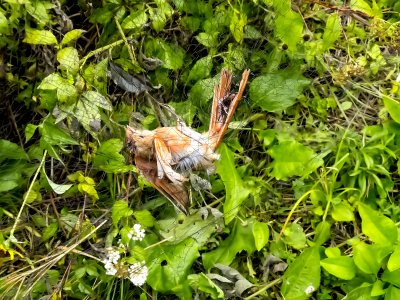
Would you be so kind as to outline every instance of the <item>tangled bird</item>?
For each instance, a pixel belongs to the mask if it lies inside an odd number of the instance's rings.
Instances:
[[[174,127],[161,127],[151,130],[136,129],[129,126],[126,127],[126,141],[127,149],[133,153],[136,166],[140,172],[152,185],[175,205],[181,211],[188,215],[190,202],[187,188],[185,184],[189,179],[190,170],[203,170],[210,174],[214,172],[215,168],[214,162],[219,159],[219,155],[215,152],[221,142],[241,98],[249,77],[249,69],[243,72],[237,95],[230,93],[232,75],[228,70],[222,69],[219,85],[215,85],[209,129],[206,133],[200,133],[180,122]]]

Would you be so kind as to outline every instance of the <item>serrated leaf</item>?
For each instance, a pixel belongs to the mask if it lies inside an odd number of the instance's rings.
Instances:
[[[209,77],[212,69],[213,67],[212,58],[211,56],[207,56],[198,60],[189,72],[188,81],[196,81]]]
[[[301,144],[296,141],[283,141],[266,152],[274,159],[270,166],[272,170],[270,174],[279,180],[285,180],[291,176],[307,176],[323,164],[323,160],[310,148]],[[290,155],[286,154],[290,153]]]
[[[362,232],[370,238],[374,242],[378,244],[385,245],[393,245],[397,240],[398,234],[396,226],[394,222],[390,219],[379,212],[374,210],[367,205],[362,203],[360,203],[358,207],[359,211],[362,221]]]
[[[339,257],[335,257],[323,259],[321,262],[321,266],[329,273],[341,279],[348,280],[350,280],[354,278],[356,274],[356,268],[352,258],[345,256],[341,256]]]
[[[234,12],[231,19],[229,28],[235,40],[239,43],[243,42],[244,36],[244,26],[246,25],[247,21],[247,16],[243,13],[238,13]]]
[[[220,176],[224,184],[226,192],[226,196],[224,204],[224,209],[225,223],[228,224],[233,220],[234,220],[238,212],[239,212],[240,206],[249,196],[250,192],[244,185],[242,179],[237,171],[235,166],[234,157],[232,151],[224,144],[222,144],[219,149],[219,151],[221,158],[217,163],[217,172]]]
[[[124,173],[132,170],[132,166],[126,165],[125,161],[125,157],[120,153],[123,147],[123,142],[118,139],[109,139],[103,143],[98,149],[95,157],[93,161],[93,166],[98,168],[108,173]]]
[[[270,112],[274,112],[283,110],[295,104],[296,98],[300,96],[305,88],[309,85],[310,81],[297,72],[284,70],[286,71],[279,71],[261,76],[258,77],[253,80],[250,85],[250,97],[252,101],[263,109]]]
[[[127,202],[123,200],[119,200],[115,202],[112,208],[112,214],[111,212],[112,217],[113,225],[116,226],[121,218],[130,216],[133,214],[133,210],[130,208],[129,207]]]
[[[70,43],[75,42],[82,34],[86,32],[85,30],[79,29],[74,29],[65,34],[65,35],[61,42],[61,45],[66,45]]]
[[[133,29],[142,27],[147,22],[148,18],[146,12],[143,10],[139,10],[135,11],[131,11],[130,15],[126,17],[123,21],[121,25],[122,28],[127,29]]]
[[[210,33],[206,32],[201,32],[203,33],[200,33],[196,36],[195,37],[198,42],[208,48],[213,48],[217,46],[218,44],[218,32],[214,32]]]
[[[278,37],[288,46],[289,50],[293,51],[296,49],[296,45],[300,40],[302,36],[303,28],[303,20],[301,16],[297,13],[292,10],[290,0],[273,0],[273,5],[276,12],[275,25],[275,35]]]
[[[150,39],[144,44],[145,52],[147,57],[155,57],[159,59],[163,63],[162,67],[169,69],[176,70],[182,67],[185,55],[185,51],[178,45],[173,43],[167,43],[160,39]]]
[[[66,70],[72,74],[76,74],[79,69],[79,57],[78,52],[75,48],[71,47],[67,47],[62,49],[57,52],[57,59],[60,64],[60,67]]]
[[[26,28],[26,34],[24,40],[23,38],[23,42],[35,45],[44,45],[57,44],[57,40],[53,33],[51,31],[45,30],[39,30],[30,28]]]
[[[285,299],[299,300],[308,298],[314,291],[318,290],[320,283],[320,260],[319,247],[312,247],[306,249],[290,264],[283,277],[281,292]]]

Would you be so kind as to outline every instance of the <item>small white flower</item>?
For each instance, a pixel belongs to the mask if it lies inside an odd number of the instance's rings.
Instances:
[[[129,231],[127,236],[128,236],[129,239],[142,241],[145,236],[145,230],[141,228],[141,224],[134,224],[133,228]]]
[[[144,261],[141,263],[139,262],[135,263],[129,267],[128,274],[129,272],[129,278],[134,285],[139,286],[143,285],[145,282],[147,278],[148,274],[148,269]]]
[[[117,272],[117,269],[115,265],[117,265],[120,258],[120,253],[116,250],[110,249],[108,252],[108,256],[103,260],[104,266],[104,267],[106,270],[106,274],[114,276]]]

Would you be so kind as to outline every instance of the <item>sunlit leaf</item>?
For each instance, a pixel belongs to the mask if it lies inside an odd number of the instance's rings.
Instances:
[[[71,47],[67,47],[62,49],[57,52],[57,59],[60,64],[60,67],[74,74],[78,71],[79,67],[79,57],[78,52],[75,48]]]
[[[391,252],[391,248],[379,246],[380,245],[369,245],[363,242],[360,242],[353,246],[354,251],[353,252],[354,261],[357,267],[365,273],[368,274],[376,274],[380,268],[383,259]]]
[[[260,251],[267,243],[269,239],[269,229],[268,224],[260,222],[255,222],[253,226],[253,233],[256,247],[257,251]]]
[[[224,299],[224,294],[222,290],[209,278],[203,273],[199,273],[201,274],[192,274],[188,276],[188,281],[191,287],[199,290],[209,295],[213,299]]]
[[[291,223],[290,225],[286,227],[283,233],[284,235],[284,242],[289,245],[297,249],[301,249],[305,247],[306,247],[306,237],[302,227],[299,224],[295,223]]]
[[[362,203],[360,203],[358,207],[359,209],[359,213],[362,219],[362,232],[368,236],[372,241],[378,244],[387,245],[393,245],[397,240],[398,232],[395,223],[390,219],[379,212],[374,210],[367,205]]]
[[[389,271],[395,271],[399,269],[400,267],[400,245],[397,245],[394,250],[394,251],[390,256],[387,266]]]
[[[325,50],[327,50],[333,46],[335,42],[339,39],[341,33],[341,29],[340,16],[336,13],[334,13],[329,15],[324,32],[323,39],[323,46]]]
[[[41,239],[44,242],[48,240],[54,236],[57,233],[58,229],[58,224],[59,223],[55,222],[48,225],[48,226],[44,228]]]
[[[64,37],[61,42],[61,45],[66,45],[70,43],[75,42],[82,34],[86,32],[85,30],[79,29],[74,29],[66,33]]]
[[[29,44],[37,45],[41,44],[42,45],[56,44],[57,43],[57,39],[56,38],[52,32],[47,30],[39,30],[30,28],[26,28],[26,35],[23,41]]]
[[[336,257],[328,258],[321,260],[321,266],[329,273],[341,279],[348,280],[350,280],[354,278],[356,274],[356,268],[352,258],[345,256],[339,256],[341,257]]]
[[[121,218],[128,217],[132,215],[133,214],[133,210],[130,208],[129,207],[127,202],[123,200],[119,200],[115,202],[112,208],[111,214],[114,227],[115,226],[116,226]]]
[[[160,39],[151,39],[144,43],[145,52],[147,57],[155,57],[161,60],[164,68],[175,70],[181,68],[183,65],[185,54],[184,50],[178,45],[173,43],[167,43]]]
[[[320,256],[318,247],[312,247],[304,250],[289,267],[284,274],[281,290],[282,295],[287,299],[299,300],[302,299],[307,299],[314,291],[318,290],[320,283]]]
[[[93,166],[98,168],[108,173],[124,173],[132,170],[132,166],[126,165],[125,161],[125,157],[120,153],[123,147],[123,142],[118,139],[109,139],[101,144],[97,151],[93,162]]]
[[[143,10],[141,10],[131,11],[130,15],[125,18],[121,25],[122,28],[127,29],[133,29],[142,27],[147,21],[147,15],[145,11]]]

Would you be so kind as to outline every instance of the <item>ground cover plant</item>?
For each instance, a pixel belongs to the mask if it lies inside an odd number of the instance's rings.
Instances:
[[[302,1],[275,0],[231,1],[157,0],[153,2],[124,0],[82,1],[6,0],[0,2],[0,133],[0,299],[133,299],[180,298],[219,299],[230,298],[263,299],[400,299],[399,191],[400,97],[400,4],[396,0]],[[208,128],[213,90],[223,67],[235,73],[235,90],[243,70],[250,69],[249,85],[219,152],[216,174],[191,174],[191,215],[182,215],[139,174],[124,146],[126,125],[149,129],[175,125],[178,118],[201,132]]]

